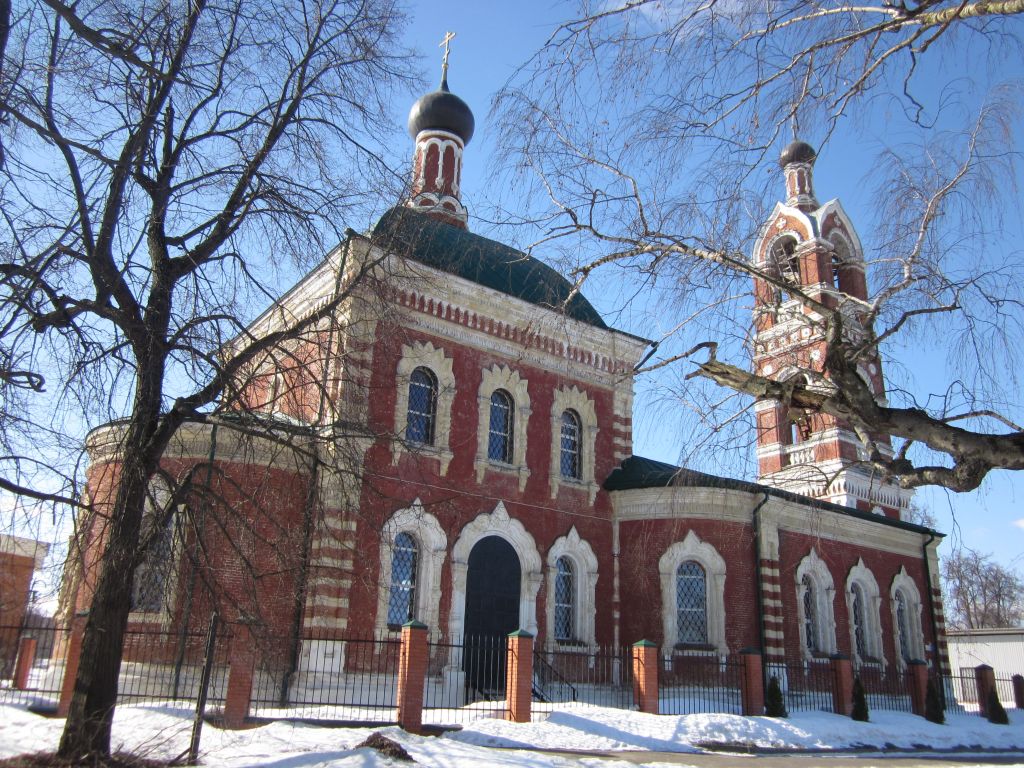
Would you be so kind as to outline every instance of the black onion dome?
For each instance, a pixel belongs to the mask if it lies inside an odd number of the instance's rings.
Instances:
[[[420,131],[429,129],[442,130],[453,133],[461,138],[464,144],[468,144],[474,133],[475,123],[474,117],[468,105],[460,98],[449,91],[446,78],[437,90],[426,94],[416,101],[410,111],[408,119],[408,131],[414,139]]]
[[[780,166],[784,167],[789,164],[794,163],[812,163],[816,158],[816,151],[812,146],[805,142],[799,140],[795,140],[788,145],[782,152],[779,159]]]

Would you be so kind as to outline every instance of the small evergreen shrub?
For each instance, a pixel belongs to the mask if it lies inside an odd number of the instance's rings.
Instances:
[[[865,691],[859,677],[856,677],[853,682],[852,697],[853,705],[851,714],[851,718],[856,721],[869,722],[869,714]]]
[[[1008,716],[998,697],[994,686],[989,692],[987,706],[987,719],[994,724],[1008,725],[1009,721]]]
[[[768,717],[787,717],[788,713],[785,706],[783,694],[777,676],[772,676],[769,681],[768,687],[765,696],[765,712]]]
[[[927,684],[925,706],[925,716],[928,721],[938,724],[942,724],[946,721],[944,713],[945,707],[944,697],[941,695],[939,687],[934,677],[930,677]]]

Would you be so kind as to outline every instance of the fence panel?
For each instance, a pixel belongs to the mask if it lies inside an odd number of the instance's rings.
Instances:
[[[207,633],[134,628],[125,632],[118,686],[118,703],[135,703],[145,701],[195,702],[198,698],[205,656]],[[223,704],[226,694],[231,638],[223,624],[218,631],[207,701],[211,704]]]
[[[36,710],[51,711],[56,709],[61,691],[67,647],[67,633],[52,625],[39,627],[18,625],[0,626],[0,702],[24,705]],[[15,688],[14,674],[22,638],[33,638],[37,641],[34,662],[29,673],[27,684],[23,689]]]
[[[742,663],[737,660],[722,661],[717,656],[689,655],[684,652],[676,652],[665,660],[659,678],[660,713],[665,714],[681,714],[717,712],[738,714],[742,712],[741,687]]]
[[[562,647],[547,650],[536,649],[534,655],[532,695],[534,712],[548,712],[557,704],[578,703],[614,708],[629,709],[633,706],[632,650],[628,647],[599,646],[592,648],[582,647],[578,649]]]
[[[832,694],[832,671],[829,662],[816,662],[803,664],[767,664],[766,678],[776,677],[784,694],[786,708],[789,712],[804,711],[833,711]]]
[[[458,725],[485,718],[505,719],[507,709],[505,683],[505,674],[507,659],[507,639],[503,637],[466,637],[459,643],[430,640],[428,644],[429,659],[425,688],[423,723],[435,725]]]
[[[854,673],[860,680],[865,692],[869,711],[874,710],[883,710],[913,712],[910,691],[911,679],[906,673],[902,673],[891,667],[884,674],[880,667],[875,665],[862,665]]]
[[[395,704],[401,640],[389,634],[358,638],[308,633],[301,636],[296,663],[289,662],[291,650],[284,648],[271,649],[258,653],[249,715],[256,718],[325,720],[343,723],[394,723],[397,719]]]

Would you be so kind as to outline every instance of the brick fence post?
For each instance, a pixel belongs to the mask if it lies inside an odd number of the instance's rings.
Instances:
[[[1020,709],[1024,709],[1024,675],[1016,674],[1012,676],[1012,683],[1016,708]]]
[[[506,687],[507,719],[519,723],[531,722],[531,710],[533,667],[533,635],[524,630],[518,630],[508,635],[509,641],[507,658]]]
[[[35,660],[37,645],[37,639],[30,637],[22,637],[19,644],[13,682],[14,688],[20,690],[24,690],[28,688],[29,676]]]
[[[70,636],[65,657],[64,674],[57,711],[57,717],[66,717],[70,709],[71,701],[74,691],[74,685],[80,660],[82,643],[87,617],[87,613],[77,615],[72,619]]]
[[[979,707],[979,712],[983,717],[988,717],[988,701],[990,693],[995,687],[994,671],[992,667],[983,663],[975,668],[975,681]]]
[[[742,714],[746,716],[756,716],[763,715],[765,706],[764,693],[763,663],[761,654],[759,650],[749,648],[740,651],[742,661],[741,682]]]
[[[398,725],[408,732],[419,733],[422,729],[422,713],[424,701],[424,694],[429,652],[427,638],[427,625],[415,620],[410,620],[402,626],[396,697]]]
[[[250,627],[246,624],[234,624],[230,646],[230,660],[222,726],[227,729],[238,729],[243,727],[249,712],[256,663],[255,640]]]
[[[652,714],[659,714],[658,667],[658,648],[652,641],[642,640],[633,645],[633,661],[634,697],[639,711]]]
[[[926,662],[922,660],[911,660],[908,666],[908,680],[913,714],[920,716],[925,716],[928,684],[928,670]]]
[[[831,659],[833,711],[837,714],[849,716],[852,712],[852,705],[853,677],[852,664],[849,658],[841,654],[834,654]]]

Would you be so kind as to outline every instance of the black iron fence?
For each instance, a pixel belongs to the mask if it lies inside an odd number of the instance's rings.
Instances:
[[[740,714],[742,710],[741,689],[742,662],[736,659],[722,659],[717,656],[683,651],[677,651],[664,660],[659,676],[660,711],[665,714],[682,714],[720,712]]]
[[[828,660],[794,664],[782,664],[774,663],[767,665],[766,678],[776,677],[784,696],[786,708],[789,712],[806,711],[833,711],[832,693],[833,685],[832,667]]]
[[[631,648],[610,646],[558,646],[548,649],[535,649],[533,664],[532,697],[534,711],[549,711],[557,704],[576,703],[615,708],[627,709],[633,706],[633,682]]]
[[[161,629],[137,629],[129,629],[125,635],[118,686],[118,700],[122,703],[134,703],[146,701],[194,702],[199,698],[206,652],[207,633],[189,632],[171,632]],[[231,635],[223,625],[219,631],[211,665],[211,675],[206,699],[209,704],[222,705],[225,699],[230,660]]]
[[[428,641],[428,665],[425,685],[423,723],[435,725],[457,725],[484,718],[504,719],[506,712],[506,687],[507,641],[505,637],[482,637],[468,636],[460,642],[447,642],[434,640]]]
[[[36,710],[47,711],[56,709],[62,687],[68,634],[52,625],[48,626],[0,626],[0,701],[24,705]],[[35,649],[33,662],[24,681],[15,680],[15,674],[19,651],[24,647],[22,641],[27,638],[35,639]],[[25,683],[18,688],[19,681]]]
[[[910,693],[911,681],[906,671],[900,671],[891,666],[885,669],[878,665],[864,664],[854,669],[855,678],[859,679],[864,689],[866,700],[869,710],[883,710],[913,712],[912,701]]]

